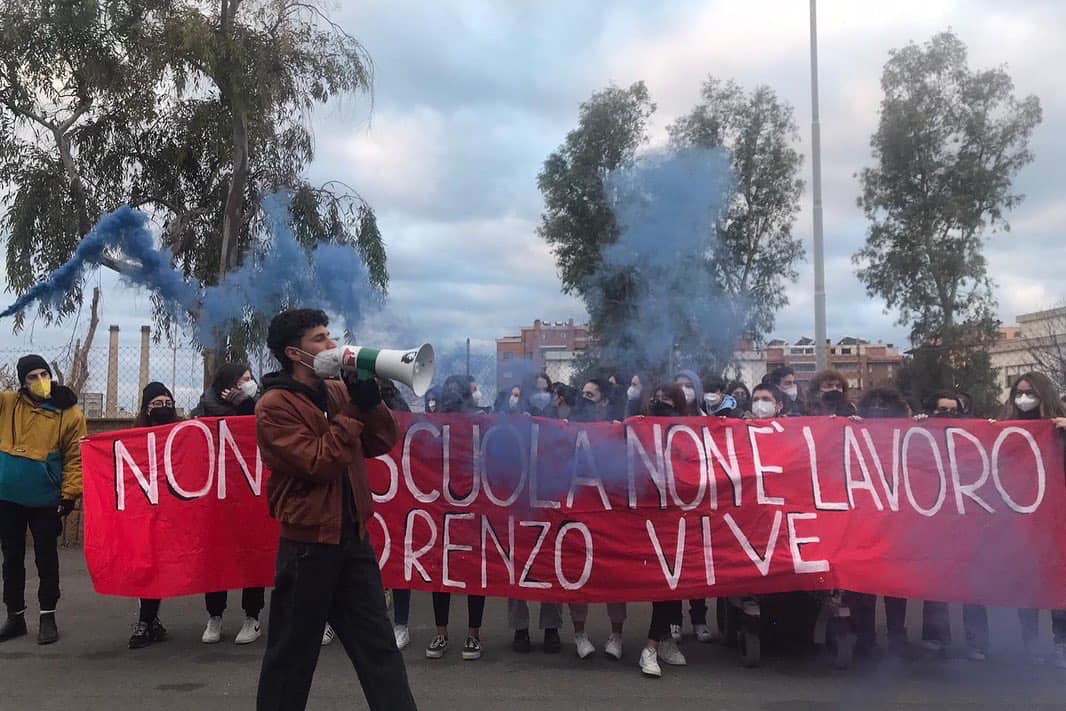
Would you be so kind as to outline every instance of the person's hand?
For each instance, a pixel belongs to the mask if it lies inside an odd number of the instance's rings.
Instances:
[[[1056,417],[1051,419],[1057,429],[1066,430],[1066,417]]]
[[[912,416],[912,420],[919,422],[929,419],[929,415],[925,413],[920,413]]]
[[[858,415],[852,415],[848,416],[849,421],[858,422],[862,422],[864,418]]]
[[[221,396],[222,399],[232,404],[238,404],[248,398],[247,395],[239,388],[230,388],[222,391]]]
[[[365,412],[372,410],[383,401],[377,381],[372,379],[359,380],[354,374],[344,378],[352,403],[358,408]]]
[[[57,508],[57,512],[62,518],[66,518],[73,510],[75,506],[75,500],[71,499],[61,499],[61,500]]]

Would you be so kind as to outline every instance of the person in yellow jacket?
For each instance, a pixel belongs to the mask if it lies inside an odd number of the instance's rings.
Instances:
[[[60,596],[58,542],[64,519],[71,511],[82,492],[80,441],[86,434],[86,421],[72,389],[52,383],[52,372],[47,362],[39,355],[26,355],[17,362],[20,390],[0,392],[0,541],[3,557],[3,599],[7,609],[7,619],[0,628],[0,643],[27,634],[25,615],[25,568],[26,530],[32,533],[39,583],[40,620],[37,644],[51,644],[59,639],[54,613]]]

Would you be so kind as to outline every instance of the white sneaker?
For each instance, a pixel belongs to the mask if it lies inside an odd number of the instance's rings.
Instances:
[[[410,637],[408,625],[394,625],[394,633],[396,645],[399,650],[405,649],[410,644]]]
[[[698,642],[703,643],[709,643],[713,641],[714,637],[708,626],[705,624],[699,624],[694,627],[694,633]]]
[[[260,624],[258,619],[246,617],[241,629],[235,639],[235,643],[239,645],[249,644],[256,641],[261,635]]]
[[[642,649],[639,662],[639,666],[643,674],[651,677],[660,678],[662,675],[662,671],[658,661],[656,650],[648,647]]]
[[[658,659],[665,663],[675,666],[683,666],[687,665],[687,660],[671,638],[660,643],[657,653]]]
[[[327,646],[333,641],[335,637],[335,633],[333,629],[329,623],[327,623],[324,630],[321,641],[321,646]]]
[[[671,624],[670,627],[670,635],[672,639],[676,642],[680,642],[682,639],[682,630],[681,625],[675,625]]]
[[[220,643],[222,630],[222,616],[211,616],[208,620],[207,624],[201,638],[202,643],[209,644]]]
[[[974,648],[969,648],[966,655],[968,660],[972,661],[981,662],[985,661],[987,657],[986,653],[978,649]]]
[[[605,645],[605,653],[617,660],[621,660],[622,656],[622,639],[620,635],[616,633],[612,633],[609,637]]]
[[[574,635],[574,640],[578,657],[582,659],[586,659],[595,653],[595,648],[589,639],[587,634],[583,632]]]

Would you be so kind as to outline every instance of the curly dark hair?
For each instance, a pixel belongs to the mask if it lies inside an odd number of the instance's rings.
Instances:
[[[316,309],[291,309],[277,314],[272,320],[268,328],[267,343],[269,349],[283,370],[287,373],[292,373],[293,363],[284,353],[286,347],[298,345],[305,332],[312,328],[329,325],[329,320],[324,311]]]

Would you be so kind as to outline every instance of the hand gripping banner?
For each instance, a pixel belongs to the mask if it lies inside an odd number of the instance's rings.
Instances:
[[[386,586],[549,601],[648,601],[838,588],[897,597],[1066,609],[1066,490],[1062,440],[1050,422],[989,422],[974,420],[849,420],[841,418],[790,418],[753,422],[710,418],[632,418],[625,422],[582,425],[529,417],[396,414],[403,435],[392,452],[367,463],[376,507],[368,526]],[[155,598],[271,584],[278,526],[267,515],[265,497],[267,477],[256,448],[253,418],[195,420],[168,426],[95,435],[83,445],[86,526],[85,555],[99,593]]]

